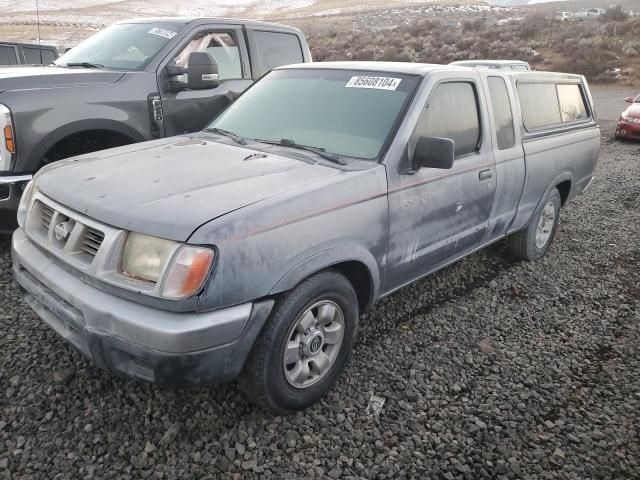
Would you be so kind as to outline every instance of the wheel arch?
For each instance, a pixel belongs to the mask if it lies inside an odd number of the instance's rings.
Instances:
[[[573,176],[571,172],[563,172],[556,176],[549,184],[546,189],[540,197],[535,207],[532,211],[523,228],[529,225],[539,207],[552,190],[557,189],[560,191],[562,207],[570,197],[572,186],[573,188]],[[566,197],[563,197],[563,191],[559,189],[561,188],[565,189]]]
[[[315,254],[300,262],[283,276],[272,289],[270,294],[275,295],[293,289],[304,280],[314,274],[327,269],[334,269],[344,275],[352,284],[356,292],[361,313],[367,311],[379,296],[380,282],[379,268],[372,254],[364,248],[355,246],[343,246],[329,249]]]
[[[38,145],[31,153],[29,161],[29,165],[33,166],[34,171],[42,166],[42,161],[46,154],[54,147],[72,136],[95,131],[102,131],[115,133],[127,138],[133,143],[141,142],[147,139],[139,131],[123,122],[107,119],[91,119],[72,122],[64,125],[50,132]]]

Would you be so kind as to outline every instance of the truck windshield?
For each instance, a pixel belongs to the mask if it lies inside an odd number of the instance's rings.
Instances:
[[[143,23],[141,24],[116,24],[105,29],[81,43],[59,58],[54,63],[59,66],[104,68],[118,70],[142,70],[173,37],[177,35],[182,26],[170,23]]]
[[[211,124],[209,128],[223,130],[244,138],[289,146],[293,145],[311,147],[329,154],[369,160],[377,160],[418,84],[420,77],[395,73],[326,69],[285,69],[272,71],[240,97]]]

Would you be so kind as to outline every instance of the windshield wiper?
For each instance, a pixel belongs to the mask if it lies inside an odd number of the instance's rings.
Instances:
[[[104,65],[95,63],[85,62],[73,62],[65,64],[61,64],[58,66],[67,67],[76,67],[93,68],[97,69],[104,68]]]
[[[246,145],[247,141],[245,138],[230,131],[218,128],[206,128],[205,131],[214,133],[225,136],[230,138],[240,145]]]
[[[278,141],[256,139],[258,142],[267,144],[287,147],[311,152],[325,159],[338,164],[343,165],[348,164],[338,156],[327,152],[324,148],[304,145],[298,144],[293,140],[284,138]]]

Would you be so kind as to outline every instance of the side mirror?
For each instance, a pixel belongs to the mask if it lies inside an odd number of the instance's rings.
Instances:
[[[433,137],[420,137],[417,141],[413,155],[412,162],[414,169],[418,169],[422,167],[428,168],[447,169],[451,169],[453,165],[455,154],[455,143],[452,139]]]
[[[625,100],[626,103],[634,103],[634,97],[626,97]]]
[[[214,57],[208,52],[192,52],[189,56],[189,61],[187,70],[188,80],[187,87],[192,90],[198,90],[216,88],[219,84],[219,74],[218,65]]]

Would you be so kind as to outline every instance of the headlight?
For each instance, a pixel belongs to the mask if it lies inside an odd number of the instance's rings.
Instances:
[[[161,286],[160,293],[163,297],[173,299],[185,298],[196,294],[202,287],[211,269],[214,258],[214,251],[209,248],[185,245],[171,241],[136,233],[130,233],[126,242],[122,257],[121,269],[123,274],[135,278],[155,283]]]
[[[136,233],[130,233],[124,248],[122,260],[122,270],[125,274],[135,278],[158,283],[171,254],[179,245],[175,242]]]
[[[34,186],[34,182],[32,179],[25,187],[22,194],[19,204],[17,214],[17,218],[19,226],[23,228],[25,224],[27,215],[34,195],[37,190]]]
[[[622,119],[627,122],[630,123],[636,124],[640,124],[640,118],[638,118],[627,116],[622,116]]]

